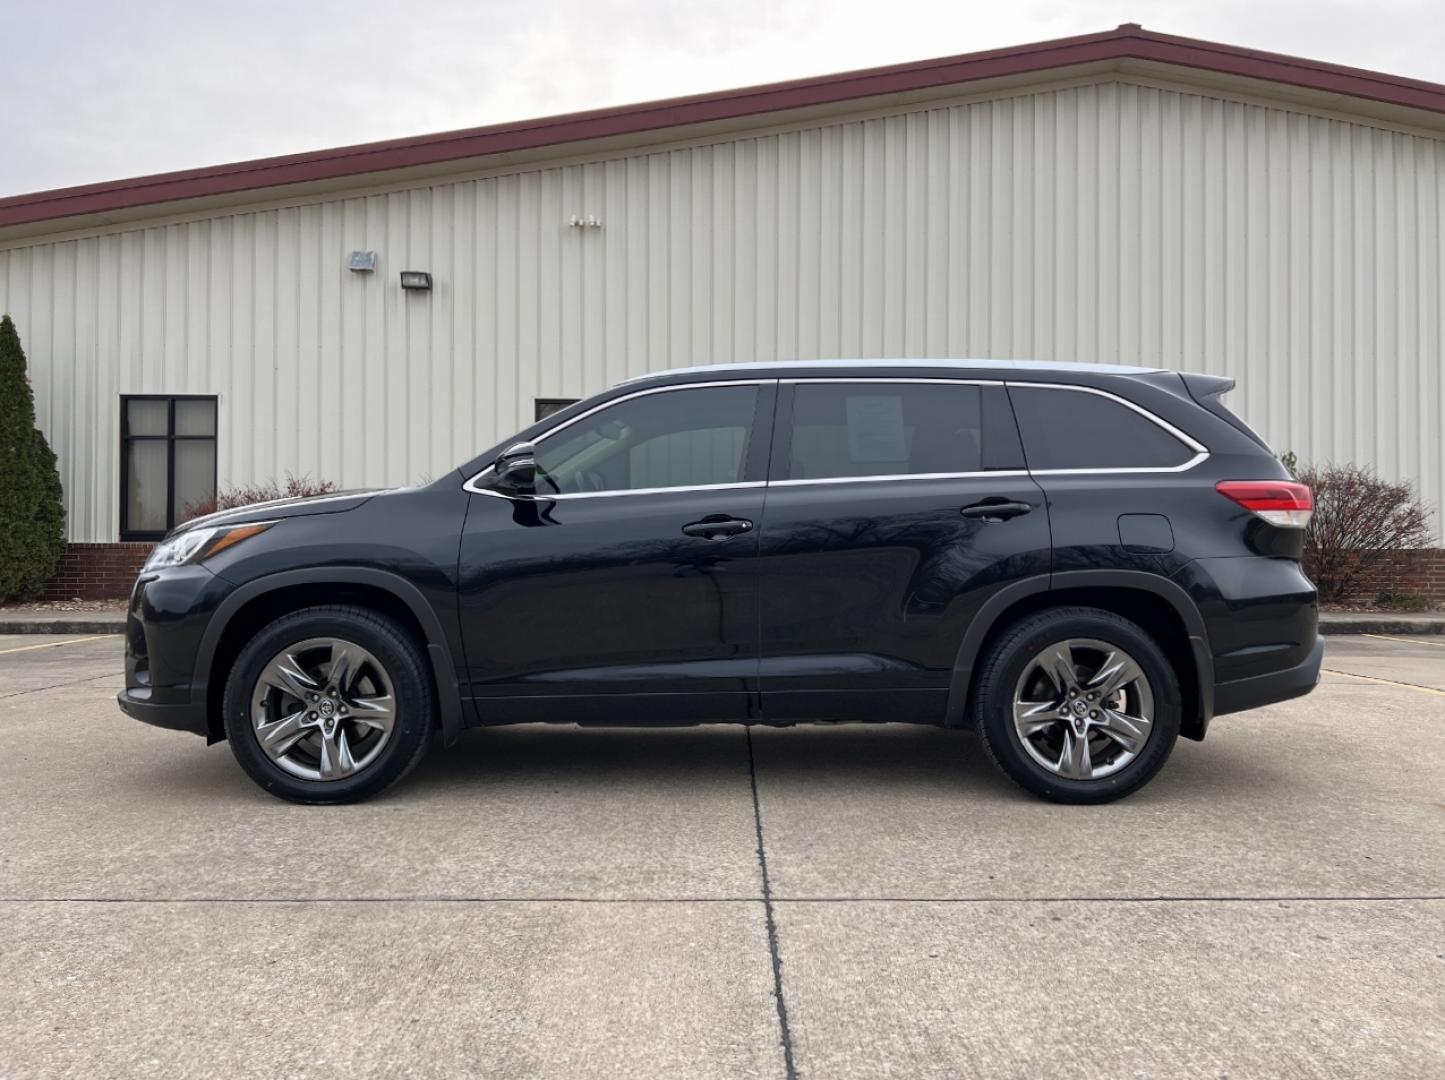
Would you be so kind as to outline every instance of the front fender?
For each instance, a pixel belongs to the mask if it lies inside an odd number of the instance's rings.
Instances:
[[[407,607],[422,628],[436,686],[444,743],[453,743],[464,727],[462,701],[452,649],[440,619],[420,589],[401,575],[370,567],[326,566],[278,572],[254,579],[236,588],[220,604],[206,626],[198,651],[191,693],[192,703],[204,706],[208,700],[210,676],[222,637],[233,617],[248,604],[259,598],[287,588],[305,585],[364,585],[387,592]]]

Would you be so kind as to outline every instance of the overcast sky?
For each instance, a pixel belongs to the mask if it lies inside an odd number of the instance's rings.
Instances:
[[[0,195],[436,131],[979,50],[1107,29],[1131,20],[1152,29],[1445,82],[1445,0],[1053,0],[733,0],[715,3],[603,0],[249,0],[244,3],[35,0],[10,6],[4,23],[6,108],[0,110]]]

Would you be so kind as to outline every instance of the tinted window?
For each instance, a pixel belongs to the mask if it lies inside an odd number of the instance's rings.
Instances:
[[[567,427],[538,443],[536,458],[539,467],[538,494],[630,490],[737,483],[744,479],[745,456],[754,421],[758,390],[754,385],[677,390],[634,397],[603,409]]]
[[[1194,451],[1140,413],[1112,399],[1081,391],[1022,387],[1012,383],[1010,390],[1030,469],[1092,469],[1169,467],[1181,465],[1194,456]]]
[[[942,383],[879,383],[804,383],[796,385],[793,406],[790,451],[786,479],[812,479],[888,475],[975,472],[982,469],[981,426],[981,397],[979,387]]]

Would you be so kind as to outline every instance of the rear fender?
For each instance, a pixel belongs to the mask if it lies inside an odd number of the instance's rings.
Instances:
[[[966,632],[959,649],[951,678],[945,717],[945,726],[960,727],[972,723],[967,712],[974,671],[992,634],[1009,623],[1023,602],[1047,593],[1076,589],[1115,589],[1147,592],[1163,599],[1178,616],[1187,633],[1199,694],[1199,714],[1187,723],[1183,734],[1199,740],[1213,715],[1214,665],[1204,621],[1189,595],[1180,585],[1158,575],[1142,571],[1110,569],[1066,571],[1020,580],[1000,590],[984,604]]]

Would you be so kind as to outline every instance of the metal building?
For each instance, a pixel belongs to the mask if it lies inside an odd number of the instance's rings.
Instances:
[[[1142,363],[1229,374],[1241,383],[1230,403],[1276,446],[1310,461],[1355,461],[1416,482],[1429,503],[1445,507],[1441,358],[1445,281],[1445,87],[1125,27],[1107,33],[759,88],[0,199],[0,309],[14,315],[28,350],[41,423],[60,458],[73,543],[150,538],[210,489],[303,473],[348,487],[405,484],[436,476],[532,420],[538,410],[654,368],[789,357],[991,357]],[[402,271],[429,274],[430,288],[403,288]]]

